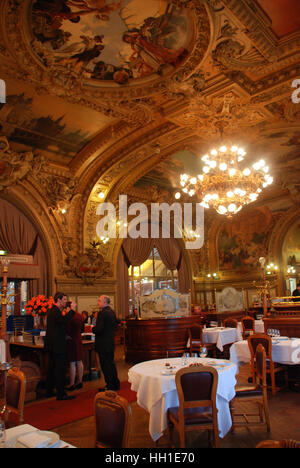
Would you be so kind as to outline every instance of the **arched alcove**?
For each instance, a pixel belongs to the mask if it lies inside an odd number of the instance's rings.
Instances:
[[[15,204],[10,201],[0,198],[0,210],[1,214],[0,223],[0,249],[5,251],[9,254],[19,256],[24,256],[22,264],[16,257],[16,262],[11,263],[9,267],[8,276],[11,280],[25,280],[28,284],[28,290],[27,292],[28,298],[38,294],[43,294],[48,295],[51,291],[51,271],[49,255],[49,250],[45,244],[45,239],[34,222],[34,220],[29,218],[24,212],[24,206],[22,210]],[[26,258],[28,262],[23,263]]]

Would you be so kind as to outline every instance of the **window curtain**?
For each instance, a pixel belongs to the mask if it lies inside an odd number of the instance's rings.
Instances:
[[[38,275],[36,275],[36,267],[34,275],[30,265],[22,265],[22,279],[29,281],[29,297],[39,294],[47,294],[47,265],[43,247],[37,232],[33,226],[25,216],[14,206],[0,198],[0,249],[6,251],[10,254],[29,255],[33,256],[34,265],[38,265]],[[9,272],[10,279],[19,278],[18,270],[18,265],[11,265]]]
[[[118,300],[118,315],[123,318],[127,316],[129,312],[129,280],[128,269],[131,265],[138,266],[144,263],[149,257],[154,246],[156,246],[163,263],[171,270],[178,269],[178,291],[182,293],[186,293],[190,291],[191,287],[191,282],[189,269],[182,251],[176,239],[167,239],[163,238],[153,239],[149,238],[145,239],[140,238],[136,239],[128,238],[124,240],[119,252],[117,263]]]

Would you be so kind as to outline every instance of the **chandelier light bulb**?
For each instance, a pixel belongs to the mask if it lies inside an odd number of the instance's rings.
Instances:
[[[249,168],[247,168],[243,170],[243,174],[246,176],[248,176],[252,173],[251,172]]]
[[[213,149],[201,158],[204,163],[202,170],[202,174],[195,176],[189,176],[184,173],[181,177],[181,183],[182,191],[192,196],[196,194],[198,196],[200,205],[206,208],[213,207],[219,214],[231,217],[240,211],[242,207],[256,200],[261,192],[265,188],[273,182],[273,178],[269,173],[269,168],[262,158],[249,167],[240,168],[240,162],[243,161],[246,154],[245,150],[237,145],[229,145],[221,144],[218,149]]]

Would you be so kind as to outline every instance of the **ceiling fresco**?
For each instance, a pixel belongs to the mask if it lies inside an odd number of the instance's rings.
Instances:
[[[266,205],[272,213],[284,212],[300,204],[300,105],[292,102],[292,81],[300,77],[300,2],[295,0],[1,0],[0,5],[0,79],[6,80],[7,102],[0,105],[0,137],[6,138],[14,151],[34,150],[46,159],[41,178],[57,178],[57,171],[63,181],[51,199],[51,207],[63,202],[65,181],[71,185],[67,198],[68,203],[74,203],[74,210],[86,210],[85,222],[88,232],[94,232],[95,208],[100,192],[106,200],[115,200],[120,193],[129,195],[133,200],[154,199],[158,201],[168,194],[171,200],[178,189],[181,173],[198,174],[202,168],[201,156],[223,139],[244,147],[249,161],[264,157],[275,180],[252,206],[256,209]],[[73,236],[72,226],[65,223],[68,240]],[[79,226],[74,244],[83,241]]]
[[[32,6],[32,30],[34,37],[34,48],[45,64],[57,65],[85,73],[85,77],[102,81],[113,81],[119,84],[124,84],[133,79],[143,78],[155,73],[163,74],[167,70],[174,69],[181,64],[188,53],[187,49],[191,40],[192,24],[186,12],[167,2],[160,0],[147,0],[140,9],[140,0],[117,0],[113,1],[97,0],[35,0]]]

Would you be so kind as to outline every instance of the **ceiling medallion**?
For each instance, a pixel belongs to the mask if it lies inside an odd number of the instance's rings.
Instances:
[[[204,165],[202,174],[195,176],[190,176],[186,174],[181,174],[180,183],[183,193],[192,197],[196,195],[200,201],[201,205],[206,208],[212,207],[220,214],[230,217],[240,211],[243,206],[255,201],[264,188],[271,184],[273,180],[269,173],[269,168],[262,159],[254,163],[251,168],[246,166],[242,167],[241,163],[245,159],[246,153],[243,149],[235,145],[229,146],[222,145],[217,149],[212,149],[209,154],[205,154],[202,158]],[[178,191],[175,196],[178,200],[181,196]]]

